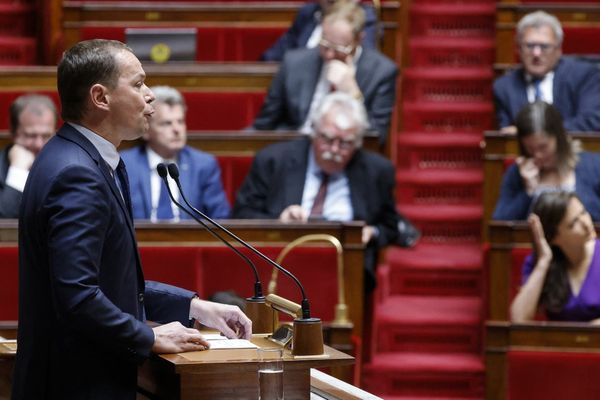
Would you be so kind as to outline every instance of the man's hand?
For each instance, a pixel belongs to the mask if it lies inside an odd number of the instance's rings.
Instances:
[[[239,338],[250,339],[252,335],[252,323],[242,311],[236,306],[223,304],[202,300],[195,298],[191,301],[190,316],[195,319],[203,325],[207,327],[216,329],[229,338]]]
[[[185,327],[179,322],[172,322],[168,324],[158,326],[153,329],[155,339],[152,351],[157,354],[168,353],[175,353],[191,351],[200,351],[209,348],[209,344],[199,332],[195,329]]]
[[[517,133],[517,129],[516,126],[512,125],[511,126],[507,126],[500,129],[499,131],[501,134],[510,135],[514,135]]]
[[[362,228],[362,243],[365,244],[369,243],[376,235],[377,231],[375,227],[367,225]]]
[[[355,73],[355,68],[350,56],[348,61],[344,62],[335,59],[328,62],[326,68],[326,80],[334,87],[336,91],[342,91],[356,98],[361,98],[362,94],[356,82]]]
[[[15,143],[11,148],[8,153],[8,158],[10,166],[18,168],[24,170],[28,171],[30,170],[35,158],[34,154],[21,145]]]
[[[304,222],[308,220],[308,213],[304,211],[300,205],[290,205],[282,211],[278,219],[283,222],[287,222],[300,221]]]

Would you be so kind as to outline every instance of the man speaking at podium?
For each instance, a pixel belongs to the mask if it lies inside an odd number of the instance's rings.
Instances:
[[[122,140],[136,139],[147,131],[153,110],[154,95],[144,82],[145,74],[139,61],[125,45],[116,41],[94,40],[79,43],[65,53],[58,67],[58,88],[65,124],[39,154],[30,172],[23,196],[19,226],[19,315],[18,344],[12,399],[136,399],[137,364],[152,353],[171,353],[204,349],[208,344],[196,329],[187,328],[191,319],[220,330],[229,337],[250,337],[252,324],[238,308],[199,300],[193,292],[154,282],[144,282],[131,214],[131,203],[126,172],[116,149]],[[145,318],[164,324],[151,328],[145,324]]]

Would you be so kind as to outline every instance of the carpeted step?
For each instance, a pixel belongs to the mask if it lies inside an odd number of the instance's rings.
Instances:
[[[495,120],[492,102],[449,102],[445,103],[439,102],[411,102],[405,101],[403,104],[403,128],[407,131],[415,131],[435,133],[469,133],[481,135],[483,131],[493,129],[495,125]]]
[[[404,294],[411,295],[429,295],[482,296],[482,263],[481,246],[477,244],[458,245],[436,244],[430,244],[422,243],[411,249],[407,249],[396,247],[391,247],[386,251],[385,256],[387,286],[386,295]],[[379,282],[383,284],[383,278],[379,278]]]
[[[482,194],[483,180],[483,173],[481,169],[453,169],[450,165],[459,163],[458,159],[463,157],[459,154],[454,157],[456,161],[447,161],[448,169],[430,169],[413,171],[406,169],[398,170],[396,176],[396,201],[404,206],[408,204],[426,206],[451,205],[481,205],[483,200]],[[441,165],[445,163],[438,157],[434,164]]]
[[[422,235],[421,242],[426,243],[448,244],[469,243],[477,243],[480,241],[481,231],[482,205],[436,205],[433,207],[429,205],[399,204],[398,210],[416,225],[421,231]]]
[[[474,398],[482,398],[484,394],[484,364],[480,356],[468,354],[440,354],[418,353],[386,353],[374,356],[371,362],[363,367],[363,378],[361,387],[366,390],[381,397],[394,396],[403,396],[453,398],[459,397]]]
[[[475,297],[441,296],[416,296],[397,295],[389,297],[376,305],[374,325],[376,329],[374,337],[376,342],[372,350],[376,353],[393,352],[468,352],[475,353],[479,351],[481,347],[480,341],[482,314],[482,307],[480,298]]]
[[[434,133],[416,133],[410,132],[398,135],[397,142],[397,168],[401,170],[419,171],[433,169],[453,170],[474,169],[481,171],[482,167],[482,140],[481,135],[458,133],[450,133],[442,135]]]
[[[493,38],[471,38],[467,39],[463,38],[447,37],[415,37],[409,39],[409,46],[410,62],[413,67],[453,67],[457,68],[466,67],[484,67],[489,69],[491,65],[495,62],[495,42]]]
[[[403,97],[405,101],[444,102],[483,102],[492,101],[492,93],[493,71],[488,67],[479,68],[432,67],[406,68],[403,72]]]
[[[494,2],[460,3],[438,3],[416,2],[411,4],[410,13],[411,22],[410,27],[410,37],[417,37],[421,36],[432,37],[452,37],[469,39],[474,38],[493,38],[495,33],[495,26],[496,8]]]

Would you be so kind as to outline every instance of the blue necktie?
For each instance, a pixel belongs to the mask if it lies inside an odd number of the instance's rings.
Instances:
[[[533,80],[532,78],[532,83],[534,86],[534,101],[537,101],[542,100],[542,95],[540,85],[543,79],[544,78],[534,78]]]
[[[120,191],[127,208],[130,218],[132,217],[132,208],[130,194],[128,177],[125,165],[122,159],[120,159],[116,171],[117,178],[116,182]]]
[[[165,183],[161,181],[159,200],[157,209],[157,213],[156,217],[160,220],[170,220],[174,218],[171,203]]]

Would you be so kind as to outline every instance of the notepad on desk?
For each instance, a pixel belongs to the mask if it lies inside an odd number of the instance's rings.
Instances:
[[[203,332],[203,337],[209,342],[210,346],[210,350],[229,349],[259,348],[255,344],[245,339],[229,339],[222,335],[218,333],[212,333],[204,334]]]

